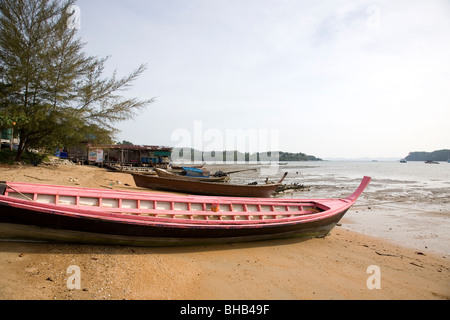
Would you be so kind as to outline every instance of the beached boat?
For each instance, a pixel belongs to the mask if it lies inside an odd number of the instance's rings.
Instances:
[[[219,176],[211,176],[208,171],[203,170],[205,169],[189,168],[184,168],[184,175],[178,174],[163,169],[155,168],[153,169],[159,177],[169,178],[174,179],[186,181],[191,181],[220,182],[226,182],[230,181],[229,175]],[[196,170],[200,171],[200,175],[193,175],[189,173],[192,171],[197,172]]]
[[[153,169],[152,167],[138,167],[124,166],[112,165],[109,165],[105,166],[108,171],[127,173],[132,172],[133,172],[156,175],[156,173]]]
[[[192,196],[178,196],[170,194],[94,189],[75,187],[6,182],[0,182],[0,238],[7,239],[124,245],[147,246],[193,245],[202,244],[227,243],[297,237],[302,238],[323,237],[327,235],[356,201],[371,180],[366,176],[356,191],[350,196],[344,199],[307,200],[293,199],[268,199]]]
[[[172,169],[173,170],[183,170],[183,167],[187,167],[187,165],[185,165],[179,164],[181,165],[175,164],[171,164],[169,165]],[[188,167],[195,168],[199,168],[199,169],[203,168],[206,164],[207,163],[204,163],[200,165],[188,165]]]
[[[284,179],[286,175],[277,183],[271,183],[251,185],[214,182],[197,181],[178,179],[179,178],[153,176],[131,173],[134,179],[136,186],[149,189],[176,192],[197,195],[231,196],[234,197],[254,197],[267,198],[273,195]]]

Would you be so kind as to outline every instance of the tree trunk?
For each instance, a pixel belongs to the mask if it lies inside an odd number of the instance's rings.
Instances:
[[[22,155],[26,148],[26,139],[22,138],[22,136],[21,135],[20,139],[16,156],[15,161],[17,162],[21,160]]]

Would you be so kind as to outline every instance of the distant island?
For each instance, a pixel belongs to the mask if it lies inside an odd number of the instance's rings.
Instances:
[[[279,160],[282,161],[324,161],[321,159],[311,155],[307,155],[303,153],[295,153],[279,152]]]
[[[446,149],[442,150],[439,150],[431,152],[410,152],[408,156],[405,159],[408,161],[446,161],[450,159],[450,149]]]
[[[323,160],[314,156],[301,153],[291,153],[278,151],[274,151],[250,153],[243,153],[239,151],[201,151],[190,148],[174,148],[172,152],[172,159],[175,161],[179,160],[204,161],[237,161],[254,162],[277,161],[281,162],[300,161],[323,161]]]

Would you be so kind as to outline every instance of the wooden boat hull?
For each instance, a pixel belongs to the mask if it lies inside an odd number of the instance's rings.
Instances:
[[[219,183],[196,181],[191,181],[161,177],[140,175],[132,173],[136,186],[149,189],[178,192],[190,194],[222,196],[241,197],[256,197],[267,198],[274,194],[281,184],[242,185]]]
[[[115,245],[146,246],[186,246],[219,244],[258,241],[291,238],[303,238],[307,239],[325,237],[340,220],[346,211],[327,219],[308,224],[294,224],[290,226],[283,226],[252,229],[232,228],[228,229],[218,228],[207,228],[189,229],[161,226],[148,227],[104,221],[92,223],[74,218],[57,218],[53,215],[42,215],[32,211],[14,210],[13,216],[21,215],[21,219],[14,219],[8,218],[7,223],[0,223],[0,238],[12,240],[38,241],[49,242]]]
[[[355,202],[370,180],[365,179],[356,192],[346,199],[334,200],[256,199],[180,196],[135,192],[12,183],[5,183],[2,191],[0,186],[0,238],[4,239],[118,245],[146,246],[179,246],[242,242],[289,238],[304,238],[323,237],[327,235]],[[108,207],[112,203],[117,203],[117,207]],[[186,206],[183,211],[177,205]],[[69,202],[71,197],[75,199],[73,203]],[[82,203],[89,200],[90,204]]]

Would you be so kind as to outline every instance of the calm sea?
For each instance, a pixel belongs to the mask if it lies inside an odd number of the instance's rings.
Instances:
[[[382,238],[423,251],[428,250],[450,255],[450,163],[444,162],[437,164],[426,164],[422,162],[331,162],[303,163],[299,162],[280,167],[280,171],[285,171],[289,173],[286,183],[301,183],[310,187],[309,191],[286,194],[282,197],[300,197],[315,198],[342,197],[351,194],[363,176],[372,176],[372,182],[353,208],[348,213],[342,222],[344,228]]]
[[[426,164],[422,162],[409,162],[404,164],[399,162],[349,162],[325,161],[323,162],[290,162],[286,165],[281,165],[277,167],[248,165],[235,165],[230,168],[238,170],[253,167],[259,168],[257,173],[249,172],[233,174],[232,180],[239,183],[253,181],[263,182],[265,178],[275,181],[282,177],[284,172],[289,172],[284,182],[288,184],[295,183],[305,185],[307,189],[284,193],[281,197],[311,199],[346,197],[355,191],[364,175],[372,177],[372,182],[355,205],[346,215],[342,221],[343,228],[378,237],[425,252],[430,251],[450,255],[450,163],[444,162],[437,164]],[[223,171],[230,169],[222,167]]]

